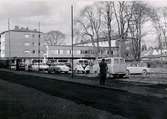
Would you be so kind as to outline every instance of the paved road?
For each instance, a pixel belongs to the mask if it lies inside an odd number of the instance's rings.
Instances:
[[[0,79],[0,119],[112,119],[125,119],[125,118],[118,115],[114,115],[108,112],[101,110],[96,109],[89,106],[89,107],[82,104],[82,105],[77,104],[72,101],[60,98],[55,96],[51,96],[45,93],[43,93],[39,91],[32,88],[28,88],[22,85],[17,84],[5,81]]]
[[[23,72],[17,73],[11,73],[4,71],[0,71],[0,74],[4,80],[5,80],[17,83],[28,86],[50,94],[53,95],[65,98],[72,100],[78,103],[89,105],[96,108],[104,110],[127,117],[130,119],[166,119],[167,117],[167,99],[166,97],[152,96],[147,96],[145,95],[132,93],[125,90],[123,90],[112,88],[104,87],[100,87],[96,85],[87,85],[75,82],[71,82],[63,80],[50,80],[49,76],[47,75],[48,78],[41,76],[45,74],[41,74],[40,76],[34,76],[26,74],[21,73]],[[54,78],[61,78],[57,76],[55,77],[54,75]]]

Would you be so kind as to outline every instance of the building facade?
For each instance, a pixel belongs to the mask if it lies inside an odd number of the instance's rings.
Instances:
[[[71,51],[72,47],[69,45],[55,45],[53,46],[47,46],[47,57],[51,59],[56,58],[54,59],[61,58],[70,59],[72,56],[72,49]],[[76,58],[92,59],[95,59],[96,57],[96,48],[95,48],[91,46],[74,46],[73,49],[73,57]],[[107,47],[100,47],[100,48],[99,52],[100,51],[99,55],[100,53],[99,57],[107,57],[109,53],[108,50],[109,52],[109,48]],[[117,54],[117,48],[115,47],[112,48],[113,51],[113,55],[116,56],[117,56],[118,52]]]
[[[5,31],[1,33],[0,34],[0,57],[6,59],[14,58],[27,59],[35,59],[41,57],[43,57],[46,52],[46,45],[47,45],[42,37],[43,37],[43,33],[40,32],[36,30],[30,30],[27,28],[21,28],[19,29],[18,27],[13,30]]]

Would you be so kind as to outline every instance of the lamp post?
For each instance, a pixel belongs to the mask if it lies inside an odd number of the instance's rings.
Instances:
[[[71,46],[72,52],[71,50],[72,57],[72,79],[74,75],[73,74],[74,73],[73,68],[73,5],[71,5]]]
[[[9,65],[9,69],[11,69],[11,65],[10,67],[11,63],[11,60],[10,62],[11,58],[11,49],[10,36],[10,19],[8,17],[8,38],[9,36],[8,41],[9,39],[8,44],[8,55]]]
[[[38,24],[39,31],[38,38],[38,71],[40,67],[40,21]]]

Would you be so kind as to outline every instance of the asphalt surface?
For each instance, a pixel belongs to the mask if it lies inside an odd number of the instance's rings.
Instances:
[[[22,85],[17,84],[6,81],[0,79],[0,119],[112,119],[127,119],[118,115],[114,115],[111,113],[101,110],[99,110],[83,104],[76,104],[75,102],[61,98],[54,96],[52,96],[32,88],[26,87]]]
[[[116,88],[112,88],[112,87],[109,88],[105,86],[103,87],[95,85],[87,85],[83,83],[79,83],[74,81],[56,80],[56,79],[61,77],[55,76],[55,80],[50,80],[52,79],[48,77],[48,78],[41,76],[46,74],[40,74],[40,76],[29,75],[27,74],[14,72],[14,73],[6,71],[0,71],[0,75],[3,80],[6,80],[12,82],[21,84],[30,87],[34,88],[49,94],[52,95],[72,100],[80,104],[85,104],[96,108],[99,109],[105,110],[114,114],[118,114],[128,118],[131,119],[166,119],[167,117],[167,99],[165,96],[147,95],[140,94],[133,92],[129,92],[129,91]],[[150,86],[150,89],[157,89],[164,90],[161,92],[165,92],[164,88],[160,88],[164,86]],[[121,82],[116,82],[114,85],[116,84],[121,86]],[[127,84],[125,87],[128,85],[135,85],[133,84]],[[131,88],[138,86],[136,85],[132,87]]]

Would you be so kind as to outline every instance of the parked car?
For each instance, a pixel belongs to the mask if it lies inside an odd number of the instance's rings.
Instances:
[[[74,60],[74,71],[77,73],[90,73],[90,71],[89,60],[87,59],[78,59]]]
[[[12,70],[16,70],[16,64],[15,63],[11,63],[10,66],[11,71]]]
[[[48,71],[49,67],[49,65],[45,64],[32,64],[30,67],[31,71]]]
[[[52,64],[49,66],[48,73],[69,73],[70,71],[70,69],[67,65],[63,64]]]
[[[151,72],[151,68],[148,68],[147,65],[146,65],[142,63],[133,63],[128,66],[127,67],[127,75],[134,74],[139,74],[146,75]]]
[[[120,57],[107,57],[109,58],[104,58],[107,64],[108,68],[107,77],[122,77],[126,75],[126,64],[125,59],[124,59]],[[102,59],[98,59],[94,65],[93,66],[92,72],[96,74],[99,74],[100,71],[99,64],[100,63]]]
[[[25,70],[25,64],[21,63],[20,63],[18,67],[18,70],[23,71]]]

